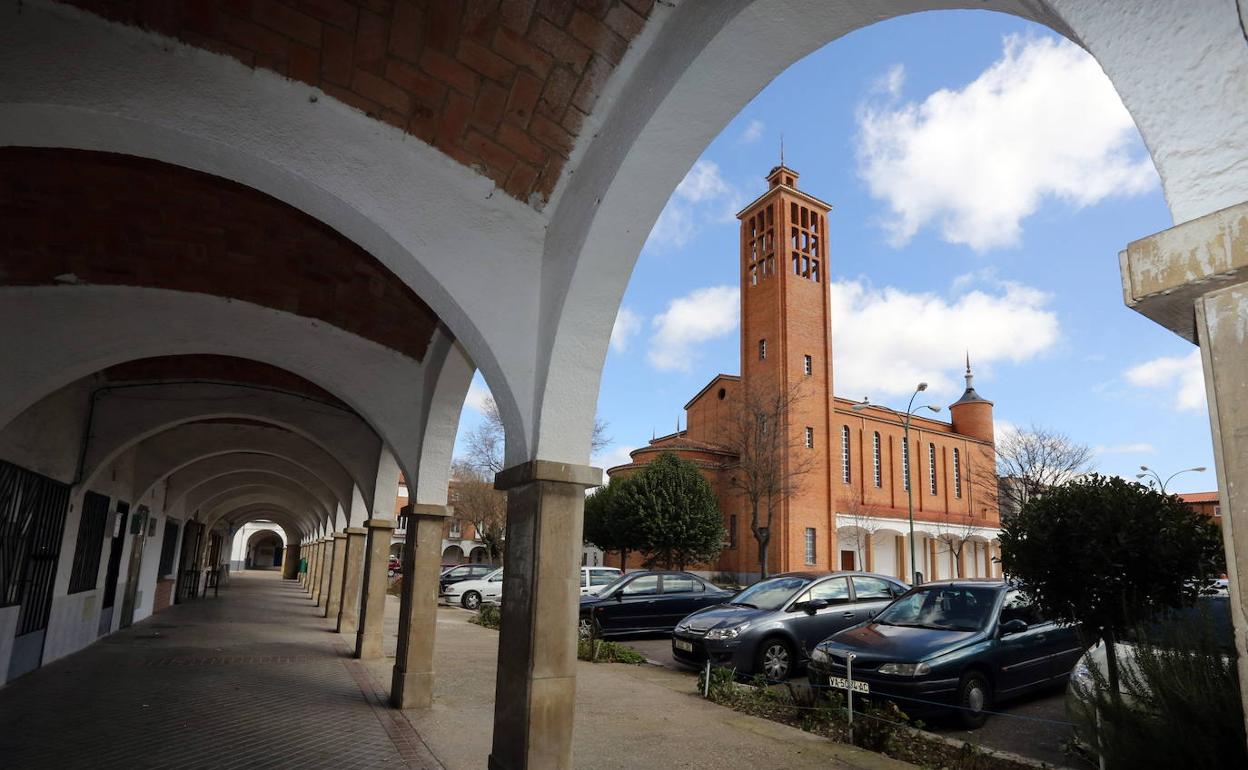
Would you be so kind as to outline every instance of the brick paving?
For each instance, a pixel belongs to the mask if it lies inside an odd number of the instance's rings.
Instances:
[[[0,766],[7,770],[30,768],[334,768],[441,768],[402,713],[384,707],[384,691],[359,662],[350,659],[341,640],[293,581],[281,581],[276,571],[237,574],[219,595],[174,607],[71,656],[52,663],[0,689]]]

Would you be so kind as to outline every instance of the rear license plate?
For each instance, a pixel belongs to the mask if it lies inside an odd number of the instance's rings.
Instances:
[[[678,649],[689,652],[693,652],[694,648],[693,643],[680,639],[674,639],[674,646]]]
[[[833,676],[829,678],[829,684],[832,688],[849,690],[850,686],[850,682],[846,678]],[[870,691],[869,683],[861,681],[852,682],[854,692],[868,694]]]

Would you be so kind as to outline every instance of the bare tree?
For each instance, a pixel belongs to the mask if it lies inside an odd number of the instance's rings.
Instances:
[[[741,407],[736,410],[725,429],[723,448],[736,457],[729,466],[732,471],[731,485],[744,496],[750,511],[750,529],[758,545],[761,576],[766,579],[768,572],[768,549],[776,514],[786,500],[798,491],[801,477],[813,468],[813,454],[805,451],[804,440],[789,423],[788,416],[801,399],[800,389],[796,387],[787,391],[779,389],[743,389]]]
[[[967,576],[964,561],[963,546],[975,532],[976,526],[968,516],[946,512],[938,521],[932,523],[937,535],[937,539],[945,544],[949,551],[950,577],[962,578]]]
[[[476,530],[477,538],[483,542],[492,563],[501,563],[505,533],[507,497],[505,493],[494,489],[491,477],[465,461],[457,461],[452,468],[452,501],[455,517],[462,521],[471,522]]]
[[[492,397],[487,397],[482,406],[483,421],[466,435],[465,444],[467,455],[465,459],[481,472],[493,475],[501,471],[504,466],[505,431],[502,418],[496,403]],[[591,453],[596,453],[606,448],[613,441],[607,434],[608,424],[596,417],[591,440]]]
[[[850,519],[855,530],[854,540],[858,569],[866,569],[868,554],[873,545],[875,535],[882,527],[879,519],[871,514],[857,497],[852,497],[845,503],[846,516]]]
[[[1033,425],[1029,429],[1007,432],[997,438],[995,468],[979,467],[976,477],[985,494],[997,503],[1003,519],[1008,518],[1019,511],[1025,503],[1049,489],[1085,476],[1093,470],[1093,451],[1086,445],[1078,443],[1063,433]]]

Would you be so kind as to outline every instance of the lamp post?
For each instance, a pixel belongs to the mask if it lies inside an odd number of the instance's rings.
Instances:
[[[914,401],[918,394],[926,390],[927,382],[920,382],[911,397],[904,414],[894,409],[884,406],[878,407],[902,416],[903,432],[903,457],[905,461],[905,485],[907,493],[909,533],[909,545],[912,585],[918,585],[918,573],[915,552],[912,479],[909,446],[909,432],[910,422],[914,412]],[[855,404],[850,408],[854,411],[861,411],[872,406],[864,400],[863,403]],[[933,412],[939,412],[941,407],[933,405],[922,405],[918,409],[927,409]]]
[[[1142,472],[1136,475],[1136,479],[1142,479],[1150,476],[1158,482],[1161,494],[1166,494],[1166,485],[1174,478],[1182,473],[1193,472],[1203,472],[1207,470],[1205,466],[1200,466],[1181,470],[1174,473],[1169,476],[1163,481],[1159,474],[1155,470],[1141,464],[1140,468]]]

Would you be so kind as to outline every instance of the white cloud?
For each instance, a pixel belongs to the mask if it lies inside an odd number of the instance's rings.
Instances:
[[[743,194],[724,179],[718,165],[712,161],[703,159],[697,161],[677,187],[652,229],[646,244],[647,249],[669,250],[678,249],[688,244],[699,230],[702,221],[733,221],[737,210],[743,202]]]
[[[626,352],[632,338],[641,330],[641,317],[628,308],[621,306],[611,333],[610,344],[611,349],[617,352]]]
[[[1136,387],[1174,389],[1175,408],[1181,411],[1196,411],[1206,409],[1206,394],[1199,348],[1185,356],[1167,357],[1159,357],[1138,365],[1127,370],[1125,375],[1127,382]]]
[[[1149,443],[1145,442],[1139,442],[1116,445],[1097,445],[1093,450],[1097,455],[1118,454],[1152,454],[1156,452],[1156,447]]]
[[[694,290],[691,294],[671,300],[664,312],[656,316],[652,321],[654,331],[650,341],[649,360],[656,369],[689,371],[698,344],[732,333],[739,326],[739,289],[734,286],[714,286]]]
[[[871,88],[872,92],[883,94],[893,98],[900,96],[901,90],[904,85],[906,75],[904,65],[898,63],[890,67],[888,71],[874,81]]]
[[[981,369],[999,361],[1022,363],[1051,348],[1060,337],[1057,314],[1048,308],[1049,295],[1018,283],[1000,282],[994,291],[975,289],[949,300],[934,294],[905,292],[891,287],[877,289],[858,281],[841,281],[831,284],[834,346],[834,380],[837,394],[853,398],[909,395],[921,380],[936,394],[949,395],[959,393],[962,383],[955,377],[968,350],[974,367]]]
[[[465,406],[466,406],[480,413],[484,412],[484,404],[486,400],[492,397],[488,388],[479,377],[475,377],[471,383],[465,399]]]
[[[742,143],[751,144],[758,141],[763,135],[765,128],[765,123],[757,119],[753,119],[749,123],[741,135],[740,140]]]
[[[1002,57],[962,90],[939,89],[921,102],[897,103],[904,72],[895,67],[874,86],[890,96],[877,103],[864,105],[858,112],[858,170],[873,196],[887,202],[892,214],[886,223],[893,245],[905,245],[923,226],[938,226],[945,241],[981,250],[1019,244],[1022,220],[1035,212],[1047,197],[1078,207],[1091,205],[1113,195],[1137,195],[1154,188],[1159,182],[1130,116],[1095,59],[1065,39],[1005,37]]]
[[[638,447],[623,445],[615,445],[597,454],[594,461],[599,467],[606,469],[625,464],[630,463],[631,459],[628,453]]]

